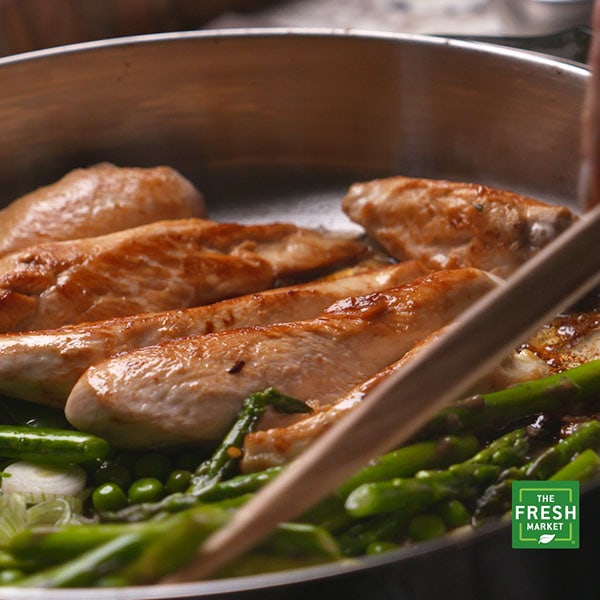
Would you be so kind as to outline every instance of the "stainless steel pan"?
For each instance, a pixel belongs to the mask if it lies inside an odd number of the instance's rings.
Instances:
[[[445,178],[493,184],[548,200],[572,204],[575,195],[582,96],[588,73],[583,66],[495,46],[419,36],[349,32],[272,30],[169,34],[93,43],[0,59],[0,203],[5,203],[34,187],[55,180],[71,168],[105,160],[125,165],[169,164],[179,169],[205,192],[212,218],[246,221],[293,220],[297,223],[342,228],[353,227],[340,211],[339,201],[350,182],[394,174]],[[444,598],[553,598],[555,591],[568,582],[572,596],[594,598],[598,595],[587,586],[592,582],[594,549],[600,539],[600,524],[591,507],[599,494],[593,488],[584,495],[581,551],[511,551],[508,526],[491,527],[465,539],[438,541],[409,550],[357,562],[244,579],[166,587],[85,591],[85,598],[221,598],[225,595],[237,598],[379,598],[383,599]],[[37,592],[35,598],[80,599],[81,591]],[[0,589],[0,598],[30,597],[26,590]]]

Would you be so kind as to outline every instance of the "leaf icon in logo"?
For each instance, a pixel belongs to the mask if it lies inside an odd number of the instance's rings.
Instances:
[[[555,537],[555,534],[545,534],[541,535],[538,541],[539,544],[547,544],[551,542]]]

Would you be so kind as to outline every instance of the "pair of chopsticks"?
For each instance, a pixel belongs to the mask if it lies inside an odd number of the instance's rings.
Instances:
[[[587,94],[583,120],[583,141],[580,189],[580,203],[589,212],[513,275],[508,282],[487,295],[470,309],[434,343],[398,372],[371,391],[362,403],[318,440],[280,475],[237,512],[229,524],[209,538],[191,563],[164,581],[171,582],[192,581],[205,578],[262,540],[279,522],[290,520],[324,497],[371,459],[404,441],[446,404],[462,394],[519,343],[523,341],[554,314],[567,307],[600,283],[600,0],[596,0],[594,14],[594,37],[590,55],[592,75]]]

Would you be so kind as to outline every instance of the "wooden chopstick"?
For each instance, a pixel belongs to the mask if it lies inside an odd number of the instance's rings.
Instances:
[[[572,303],[600,283],[600,76],[600,45],[596,34],[591,53],[593,77],[588,92],[584,121],[583,157],[580,195],[583,204],[592,208],[590,212],[513,275],[509,281],[480,300],[430,346],[398,372],[373,389],[356,409],[335,425],[279,476],[236,513],[229,524],[209,538],[192,562],[165,581],[170,582],[194,581],[205,578],[259,542],[280,522],[292,519],[324,497],[371,459],[404,441],[446,404],[462,394],[519,343],[523,341],[549,318]],[[600,0],[595,5],[594,23],[596,32],[600,30]]]
[[[371,459],[397,445],[412,434],[448,402],[456,398],[501,360],[514,346],[523,341],[551,316],[568,306],[600,282],[600,205],[596,207],[513,275],[509,281],[487,295],[470,309],[433,344],[397,373],[374,389],[357,408],[333,427],[273,481],[237,512],[229,524],[209,538],[193,562],[166,581],[190,581],[204,578],[256,544],[280,522],[292,519],[329,493]]]

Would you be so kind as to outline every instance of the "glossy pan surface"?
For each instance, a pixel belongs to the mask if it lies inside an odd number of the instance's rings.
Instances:
[[[341,212],[339,202],[350,182],[396,174],[462,180],[504,187],[550,201],[574,205],[579,150],[579,119],[588,71],[579,65],[490,45],[419,36],[338,31],[265,30],[155,35],[79,45],[0,59],[0,205],[79,166],[107,160],[123,166],[172,165],[193,181],[205,194],[212,219],[250,221],[290,220],[299,224],[344,229],[354,227]],[[407,598],[548,598],[564,583],[578,599],[587,597],[586,566],[600,533],[591,505],[598,494],[593,488],[584,497],[582,551],[511,551],[509,527],[504,524],[463,539],[448,539],[380,557],[259,577],[172,586],[84,591],[87,599],[196,598]],[[36,591],[1,588],[1,598],[81,598],[82,591]],[[569,579],[559,579],[558,563],[571,570]]]

